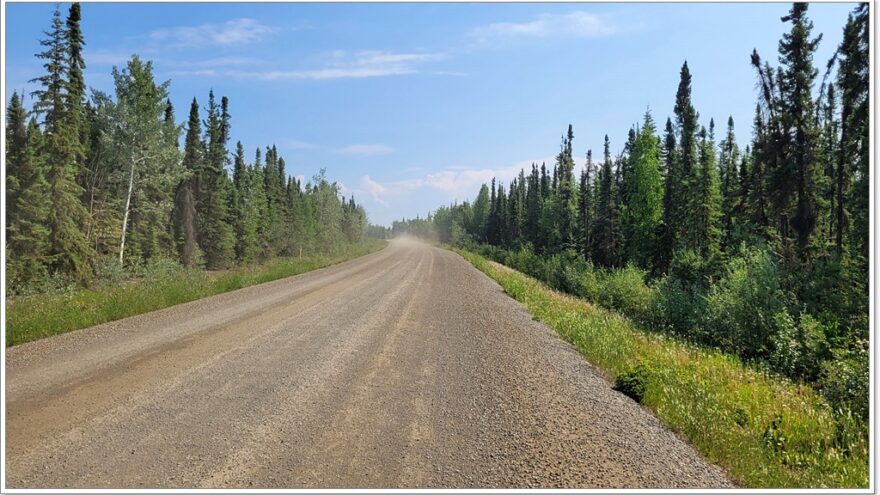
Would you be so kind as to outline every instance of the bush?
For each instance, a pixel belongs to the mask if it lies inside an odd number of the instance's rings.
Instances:
[[[600,282],[600,291],[598,297],[598,301],[601,305],[621,312],[632,318],[644,323],[651,322],[651,312],[657,291],[645,283],[646,272],[631,264],[623,268],[606,272]]]
[[[641,403],[647,388],[648,374],[647,369],[641,364],[639,364],[618,375],[615,380],[614,389],[633,399],[637,402]]]
[[[819,382],[823,394],[830,403],[839,409],[848,409],[865,421],[869,419],[869,361],[868,342],[864,341],[852,349],[835,349],[832,353],[832,359],[825,361],[821,366]]]
[[[711,284],[717,276],[721,268],[717,259],[705,257],[698,253],[690,249],[675,251],[668,275],[669,280],[675,281],[681,286],[687,288],[692,288],[703,293],[707,292]]]
[[[787,311],[783,310],[774,317],[774,334],[771,338],[774,349],[770,359],[770,364],[777,371],[789,377],[814,382],[820,371],[820,364],[830,356],[826,335],[826,328],[818,321],[808,314],[802,312],[799,323],[795,321]]]
[[[131,275],[119,261],[118,257],[113,256],[98,260],[95,265],[95,284],[98,285],[109,283],[117,283],[130,278]]]
[[[777,267],[766,251],[751,249],[743,252],[729,261],[722,277],[710,290],[707,299],[707,313],[706,330],[714,344],[729,352],[737,354],[745,359],[768,358],[772,350],[772,339],[777,324],[782,322],[776,317],[786,309],[785,297],[780,288],[780,275]]]
[[[702,325],[704,316],[706,312],[706,298],[693,286],[684,284],[680,281],[665,277],[658,283],[656,296],[652,311],[652,317],[659,330],[685,337],[698,342],[707,343],[712,340],[709,336],[704,334]]]

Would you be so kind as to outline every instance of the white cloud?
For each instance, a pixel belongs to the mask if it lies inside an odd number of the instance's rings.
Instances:
[[[403,53],[380,51],[365,51],[349,52],[337,50],[329,53],[323,61],[323,67],[308,69],[229,70],[200,70],[196,69],[171,72],[177,76],[216,77],[220,76],[271,81],[300,80],[355,79],[364,78],[414,74],[419,72],[417,65],[447,57],[440,53]]]
[[[127,53],[119,52],[115,52],[107,50],[98,50],[96,51],[87,51],[82,55],[88,66],[89,65],[108,66],[124,64],[130,60],[132,55]]]
[[[388,203],[382,199],[381,195],[386,191],[385,187],[379,183],[371,179],[369,175],[364,175],[362,179],[362,183],[365,190],[375,202],[387,208]]]
[[[464,72],[454,71],[435,71],[431,73],[435,75],[448,76],[461,77],[465,77],[469,76],[469,74]]]
[[[541,158],[543,159],[521,161],[505,167],[476,169],[453,166],[437,172],[429,173],[421,177],[380,183],[367,176],[362,177],[362,190],[370,195],[374,201],[383,206],[389,206],[386,200],[387,196],[404,196],[421,189],[431,189],[442,192],[452,200],[460,201],[465,200],[470,201],[476,196],[481,185],[490,183],[493,178],[507,186],[519,174],[520,170],[525,170],[526,174],[530,173],[532,163],[548,162],[553,158]]]
[[[418,72],[416,65],[426,62],[442,59],[445,55],[438,53],[402,53],[372,50],[352,52],[338,50],[330,53],[325,62],[325,67],[317,69],[299,70],[274,70],[257,74],[258,78],[269,80],[300,79],[311,79],[316,80],[350,78],[363,78],[412,74]]]
[[[410,67],[365,67],[331,68],[312,70],[276,70],[258,73],[252,72],[237,74],[233,74],[249,78],[255,78],[272,81],[281,80],[314,80],[337,79],[352,79],[387,76],[412,74],[416,71]]]
[[[478,27],[471,31],[471,36],[484,43],[507,40],[518,38],[576,37],[582,38],[608,36],[617,33],[617,28],[604,19],[596,15],[581,11],[577,11],[566,14],[541,14],[531,21],[519,23],[511,22],[501,22]]]
[[[261,61],[253,58],[232,56],[226,56],[224,57],[219,57],[191,62],[182,62],[181,65],[205,67],[230,66],[237,66],[258,65],[262,63]]]
[[[170,71],[169,73],[171,76],[184,77],[217,77],[222,72],[212,69],[199,69],[195,70]]]
[[[393,148],[383,144],[356,144],[354,145],[350,145],[336,150],[336,153],[344,155],[363,156],[369,156],[389,154],[393,152]]]
[[[230,20],[221,24],[205,24],[197,26],[182,26],[160,29],[152,32],[149,36],[152,41],[166,46],[183,47],[222,46],[246,44],[256,42],[277,31],[278,29],[261,23],[253,19],[244,18]]]
[[[317,147],[315,144],[301,140],[284,138],[284,139],[279,140],[279,145],[285,148],[290,150],[294,150],[313,149]]]

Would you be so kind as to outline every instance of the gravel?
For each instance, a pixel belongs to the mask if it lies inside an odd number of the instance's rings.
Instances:
[[[325,269],[6,349],[6,485],[14,488],[265,487],[445,487],[720,488],[733,486],[721,469],[709,463],[641,406],[612,389],[604,375],[457,254],[412,241],[398,240],[380,252]]]

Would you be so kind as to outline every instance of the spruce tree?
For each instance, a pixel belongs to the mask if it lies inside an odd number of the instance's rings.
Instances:
[[[705,256],[716,256],[720,250],[721,231],[720,227],[721,215],[721,199],[715,153],[714,132],[714,122],[710,121],[710,131],[707,136],[706,128],[702,128],[699,135],[699,163],[694,175],[695,185],[692,189],[693,193],[690,207],[692,211],[691,219],[694,223],[687,247]]]
[[[854,227],[851,231],[853,242],[853,252],[860,255],[864,260],[868,260],[869,236],[869,142],[869,86],[869,7],[864,3],[858,6],[848,19],[840,49],[838,76],[838,87],[841,94],[840,140],[836,171],[836,222],[835,243],[837,252],[842,254],[846,238],[848,209],[852,214]]]
[[[676,146],[676,138],[671,118],[667,118],[664,134],[663,147],[664,179],[663,212],[663,221],[658,249],[655,259],[655,265],[660,272],[665,272],[670,266],[675,248],[680,245],[681,222],[684,202],[680,161]]]
[[[85,107],[85,84],[83,72],[86,66],[83,56],[84,37],[80,26],[81,18],[81,10],[80,3],[76,2],[71,5],[66,21],[67,77],[65,88],[66,94],[66,121],[76,135],[77,146],[75,152],[75,157],[77,164],[81,164],[85,154],[89,128],[84,111]]]
[[[751,172],[749,178],[749,194],[745,200],[748,205],[749,219],[756,234],[762,237],[767,237],[769,224],[768,211],[771,200],[768,192],[767,169],[767,163],[770,159],[767,155],[769,147],[767,143],[770,139],[766,130],[760,104],[756,108],[753,129],[752,162]]]
[[[796,195],[791,225],[797,236],[797,247],[800,258],[805,260],[809,258],[810,239],[817,223],[816,190],[816,149],[819,135],[814,118],[814,104],[812,94],[813,83],[818,71],[813,67],[812,58],[822,36],[811,39],[812,22],[805,17],[808,5],[804,3],[795,3],[783,21],[790,21],[792,25],[791,31],[785,34],[779,44],[780,61],[783,65],[780,78],[781,122],[792,138],[786,144],[785,154],[787,177],[794,182]]]
[[[730,244],[733,234],[733,222],[734,212],[740,191],[739,182],[739,173],[737,167],[739,160],[739,150],[735,138],[733,117],[729,116],[727,126],[727,134],[720,144],[719,171],[721,187],[721,193],[722,202],[721,206],[722,222],[721,226],[722,232],[722,248],[726,250]]]
[[[595,174],[592,156],[592,150],[588,150],[586,156],[586,165],[580,176],[578,200],[579,228],[579,251],[585,258],[589,259],[592,249],[592,230],[594,218],[593,191],[593,182]]]
[[[247,264],[256,261],[260,254],[259,237],[260,209],[265,203],[265,197],[263,193],[263,184],[255,180],[260,177],[250,169],[245,160],[243,147],[240,141],[236,144],[233,179],[235,202],[235,207],[233,211],[236,240],[236,259],[241,263]]]
[[[542,197],[541,182],[537,166],[534,162],[528,180],[528,184],[526,196],[525,215],[525,237],[533,246],[538,244],[539,238],[539,227],[541,212]]]
[[[5,131],[6,149],[6,218],[10,219],[15,217],[17,196],[20,190],[19,176],[21,166],[27,152],[27,129],[26,112],[23,107],[21,99],[17,92],[13,92],[7,110],[7,123]]]
[[[209,92],[208,117],[206,121],[205,140],[207,147],[207,155],[200,179],[203,198],[197,209],[200,229],[199,238],[200,246],[205,255],[206,268],[211,269],[220,269],[230,267],[235,257],[235,239],[233,230],[229,222],[229,197],[231,186],[226,169],[227,161],[226,141],[229,136],[229,128],[228,113],[219,110],[212,91]]]
[[[67,99],[69,59],[67,36],[60,17],[60,11],[56,8],[53,15],[52,28],[41,43],[46,49],[36,56],[44,61],[46,74],[33,80],[42,87],[33,93],[37,98],[33,111],[43,117],[44,137],[40,154],[47,165],[46,176],[52,205],[46,224],[49,230],[50,251],[49,256],[51,268],[70,275],[81,282],[91,278],[93,253],[83,232],[87,213],[80,199],[83,190],[77,183],[78,169],[77,160],[81,153],[79,128],[72,126],[67,115],[68,105]]]
[[[43,137],[35,120],[32,119],[22,137],[19,121],[18,109],[11,103],[7,127],[7,164],[14,168],[16,192],[14,197],[7,196],[7,201],[14,201],[6,215],[6,251],[7,289],[14,292],[40,280],[46,274],[49,263],[51,246],[50,237],[51,232],[47,225],[52,206],[49,185],[44,176],[46,166],[39,152],[42,147]]]
[[[184,149],[183,166],[185,173],[175,192],[175,204],[173,220],[175,239],[181,263],[185,266],[194,266],[202,263],[202,254],[199,244],[196,211],[196,199],[199,181],[199,177],[202,172],[204,156],[204,147],[201,137],[201,123],[198,101],[194,97],[191,106],[187,126]]]
[[[681,220],[676,226],[680,228],[676,234],[677,240],[693,236],[693,224],[687,202],[691,198],[694,185],[694,169],[697,163],[697,125],[698,115],[692,103],[691,74],[686,60],[680,70],[680,80],[676,95],[676,100],[674,111],[679,139],[679,144],[676,155],[679,160],[677,171],[680,175],[680,188],[675,199],[680,209],[675,212]]]
[[[599,186],[599,193],[597,199],[597,214],[594,235],[596,247],[594,259],[599,264],[612,267],[620,265],[622,242],[622,235],[620,231],[617,195],[610,151],[610,142],[606,134],[604,145],[604,162],[598,178]]]
[[[573,171],[574,167],[573,152],[573,129],[570,124],[563,145],[563,149],[558,158],[557,172],[559,176],[557,180],[556,213],[558,220],[557,228],[560,247],[576,249],[578,245],[577,240],[577,202]]]

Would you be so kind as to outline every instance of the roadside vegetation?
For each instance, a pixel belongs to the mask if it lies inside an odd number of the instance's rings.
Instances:
[[[649,112],[629,130],[620,154],[612,156],[610,139],[606,134],[601,162],[594,164],[592,151],[587,149],[585,167],[575,176],[574,130],[569,125],[554,164],[537,164],[513,177],[507,187],[495,180],[483,185],[473,201],[440,208],[428,217],[394,222],[391,233],[416,235],[481,254],[542,281],[553,288],[618,312],[645,330],[719,352],[759,373],[767,373],[811,388],[829,404],[835,424],[846,424],[844,437],[856,431],[867,439],[870,410],[869,231],[869,67],[868,6],[860,3],[843,26],[843,40],[821,73],[812,59],[822,36],[813,33],[806,3],[796,3],[784,18],[776,68],[755,52],[743,56],[755,69],[758,92],[750,144],[738,145],[732,117],[717,144],[714,119],[702,120],[692,100],[692,72],[686,61],[682,66],[671,116],[659,127]],[[655,364],[649,361],[620,378],[618,388],[637,398],[642,392],[637,379]],[[776,408],[768,395],[764,407]]]
[[[232,128],[229,100],[208,90],[206,107],[193,98],[186,123],[179,123],[170,99],[170,81],[155,81],[152,63],[136,55],[112,71],[114,94],[87,90],[83,74],[85,40],[80,3],[71,4],[65,18],[58,6],[40,44],[46,49],[36,55],[45,71],[33,77],[39,85],[32,108],[25,108],[26,97],[14,91],[7,105],[6,148],[6,239],[5,252],[7,345],[12,345],[307,271],[375,250],[382,244],[367,239],[367,212],[321,172],[308,181],[293,175],[274,145],[256,148],[250,161],[240,141],[229,151]]]
[[[107,269],[91,288],[56,288],[46,292],[6,300],[6,345],[11,346],[58,334],[160,309],[206,297],[307,272],[378,251],[387,245],[387,241],[371,239],[355,245],[348,245],[331,253],[310,255],[299,258],[275,258],[263,264],[255,264],[221,272],[210,272],[195,268],[186,268],[177,263],[166,260],[123,270]]]
[[[867,430],[863,422],[852,413],[836,411],[815,389],[762,369],[747,365],[733,355],[645,329],[633,319],[550,289],[534,279],[469,252],[458,250],[471,263],[499,283],[510,296],[524,304],[526,309],[572,344],[590,361],[606,372],[619,390],[638,399],[672,429],[682,435],[712,462],[722,466],[737,483],[746,487],[793,488],[797,487],[864,488],[869,484],[869,447]],[[642,294],[618,292],[614,297],[622,305],[630,303],[640,307]],[[609,282],[605,285],[610,289],[618,282]]]
[[[339,186],[320,172],[309,181],[293,175],[274,145],[255,148],[250,161],[241,142],[229,149],[233,129],[230,102],[207,88],[207,106],[193,98],[185,124],[179,122],[170,99],[170,81],[155,81],[152,63],[136,55],[112,72],[114,95],[86,88],[83,72],[86,65],[80,3],[72,3],[65,18],[57,6],[41,44],[45,51],[35,54],[45,72],[33,74],[40,88],[33,95],[33,108],[25,108],[26,97],[14,91],[7,105],[6,150],[6,294],[26,295],[57,287],[92,288],[109,273],[136,273],[144,267],[178,264],[187,269],[228,270],[270,261],[276,257],[298,257],[303,254],[344,252],[351,246],[358,246],[366,239],[367,219],[363,207],[341,195]]]

